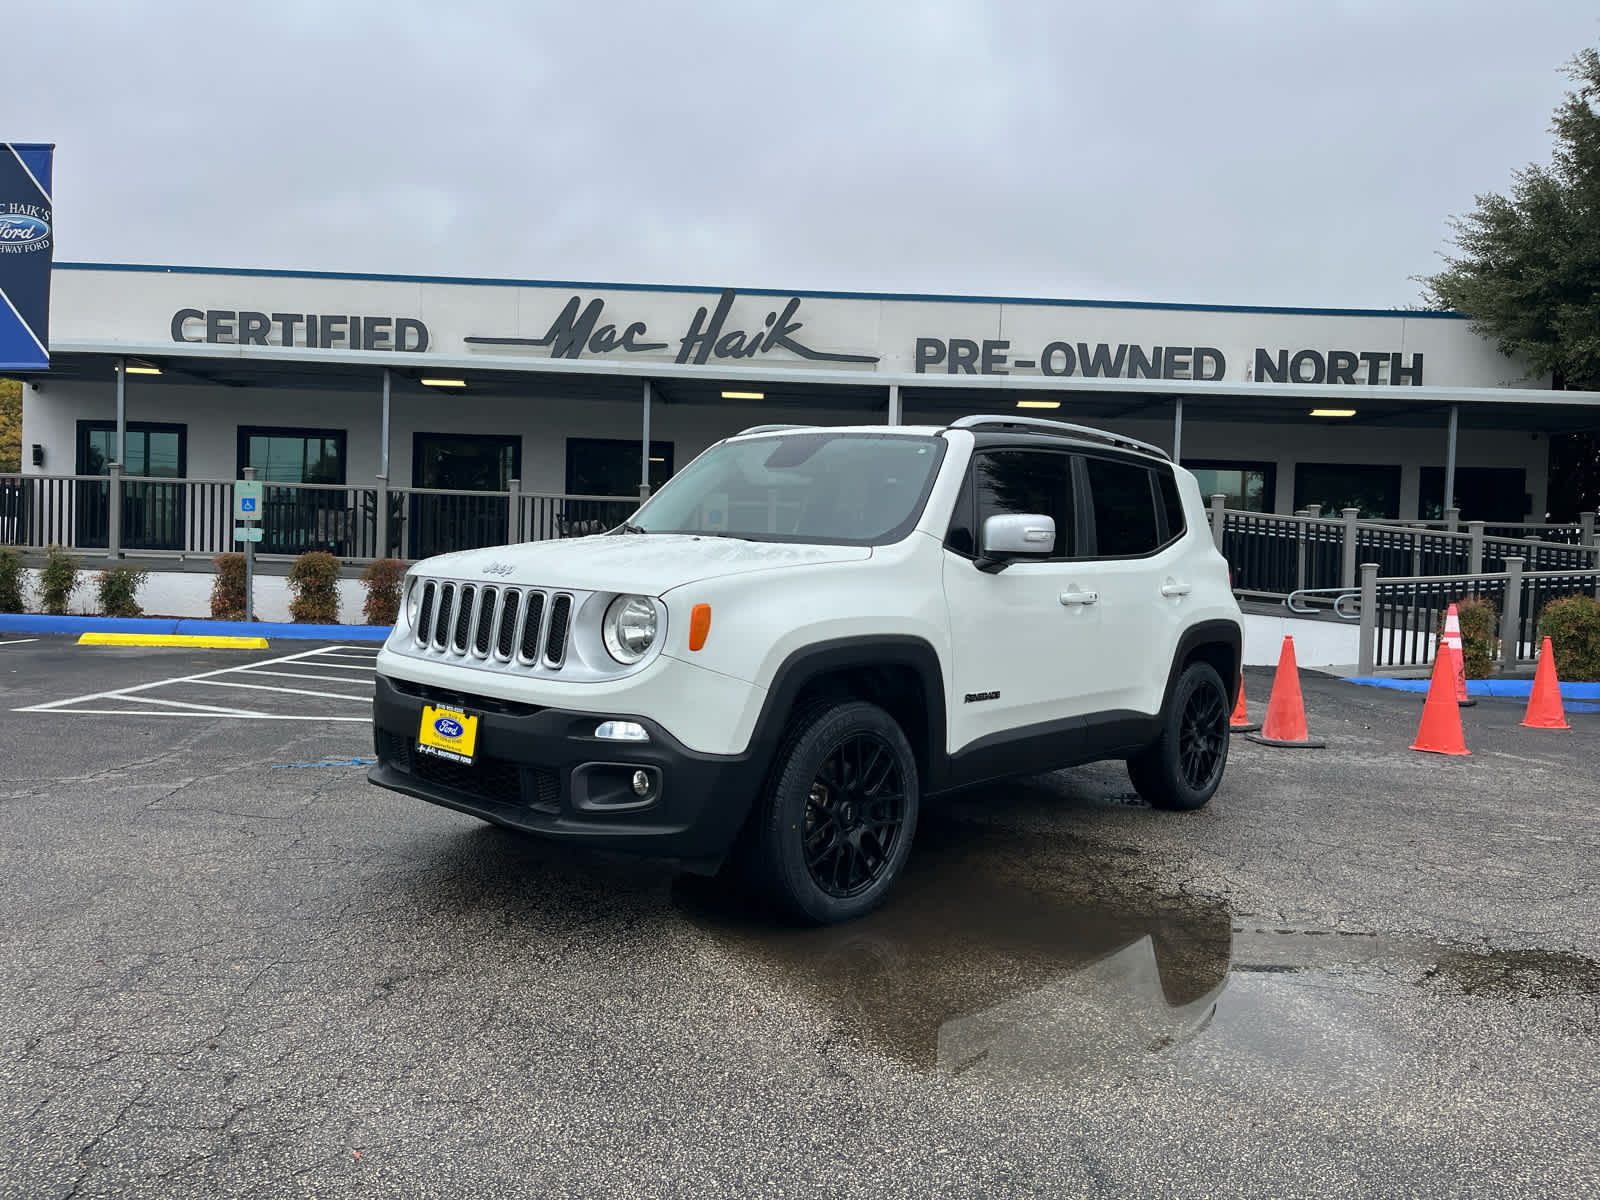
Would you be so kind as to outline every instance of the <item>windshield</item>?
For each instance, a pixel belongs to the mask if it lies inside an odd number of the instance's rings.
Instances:
[[[946,445],[942,437],[808,431],[716,445],[679,473],[630,520],[629,531],[651,533],[690,533],[761,540],[863,545],[885,544],[902,539],[914,527],[933,482]]]

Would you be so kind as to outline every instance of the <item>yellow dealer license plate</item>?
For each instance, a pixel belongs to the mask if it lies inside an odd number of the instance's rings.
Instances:
[[[425,705],[422,711],[417,747],[418,752],[466,765],[474,762],[478,717],[453,709]]]

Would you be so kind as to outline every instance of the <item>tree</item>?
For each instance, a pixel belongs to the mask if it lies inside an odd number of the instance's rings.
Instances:
[[[1556,110],[1551,128],[1557,140],[1550,166],[1531,165],[1515,174],[1509,195],[1478,195],[1472,213],[1450,220],[1457,256],[1446,256],[1446,269],[1422,279],[1429,304],[1468,314],[1477,329],[1495,340],[1502,352],[1524,359],[1536,372],[1550,372],[1557,387],[1600,391],[1600,110],[1600,51],[1590,47],[1577,55],[1565,69],[1574,86]],[[1551,437],[1550,510],[1555,519],[1569,520],[1600,503],[1600,436],[1595,431]]]
[[[22,387],[20,381],[9,379],[0,379],[0,473],[20,471],[21,453]]]

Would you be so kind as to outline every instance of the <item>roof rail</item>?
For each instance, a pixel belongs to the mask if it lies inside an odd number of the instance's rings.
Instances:
[[[736,437],[756,434],[805,429],[816,429],[816,425],[796,424],[766,424],[747,428],[739,432]]]
[[[1066,434],[1123,448],[1132,449],[1170,461],[1170,455],[1159,447],[1146,442],[1086,426],[1038,418],[1003,415],[971,415],[957,419],[948,427],[953,429],[980,430],[1019,429]]]

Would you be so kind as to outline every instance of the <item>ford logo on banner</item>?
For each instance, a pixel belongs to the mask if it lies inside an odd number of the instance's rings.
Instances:
[[[11,245],[22,245],[43,240],[49,236],[50,227],[47,222],[37,217],[25,216],[0,215],[0,243]]]
[[[0,376],[19,371],[49,370],[49,300],[54,251],[52,185],[53,145],[0,141]]]
[[[435,722],[435,730],[443,737],[453,739],[459,738],[462,734],[463,728],[461,724],[452,718],[438,718]]]

